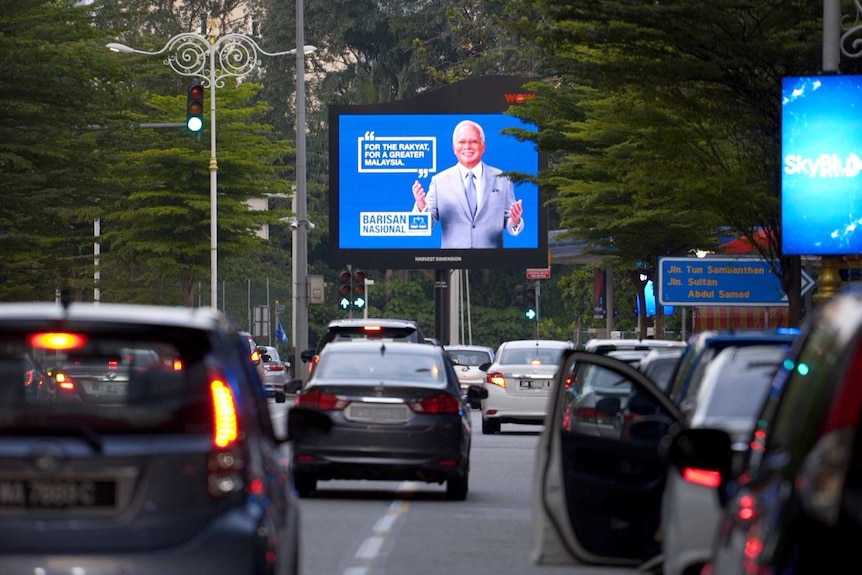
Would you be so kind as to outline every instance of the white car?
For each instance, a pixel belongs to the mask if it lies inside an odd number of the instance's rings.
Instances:
[[[576,348],[572,342],[559,340],[514,340],[502,343],[497,350],[495,360],[486,370],[481,403],[483,434],[494,434],[500,431],[502,423],[543,425],[547,407],[547,400],[564,350]]]
[[[480,366],[492,363],[495,357],[495,349],[486,346],[461,344],[443,346],[452,361],[464,396],[468,391],[470,385],[482,385],[485,380],[485,372],[480,370]],[[471,401],[471,407],[478,408],[480,404]]]
[[[785,356],[786,347],[778,344],[726,348],[717,354],[707,366],[693,398],[693,409],[688,416],[688,426],[718,428],[729,433],[738,450],[744,449],[753,431],[761,405],[767,394],[774,374]],[[721,515],[721,510],[711,474],[690,469],[682,470],[672,467],[668,472],[662,499],[662,523],[664,558],[663,575],[679,575],[696,572],[711,558],[712,549]]]

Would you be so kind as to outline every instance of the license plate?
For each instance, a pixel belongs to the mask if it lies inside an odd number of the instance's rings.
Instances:
[[[545,389],[550,387],[550,380],[520,380],[519,384],[521,389]]]
[[[109,383],[104,383],[100,384],[97,384],[94,386],[96,391],[105,394],[109,394],[113,395],[120,394],[124,391],[125,386],[123,384]]]
[[[0,482],[0,510],[24,509],[65,510],[77,509],[108,510],[115,508],[117,504],[116,491],[116,481],[112,479],[47,479],[26,478],[16,479],[2,478]]]
[[[397,406],[379,405],[370,405],[352,404],[348,409],[345,415],[350,420],[372,421],[395,422],[402,422],[408,419],[407,407],[402,405]]]

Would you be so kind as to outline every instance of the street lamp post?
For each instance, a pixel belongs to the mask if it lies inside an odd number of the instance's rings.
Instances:
[[[165,64],[170,66],[174,71],[183,76],[200,78],[204,87],[210,88],[210,139],[211,157],[209,165],[210,175],[210,201],[211,307],[218,308],[217,180],[216,137],[216,87],[223,87],[225,77],[243,77],[255,69],[259,61],[259,54],[270,56],[290,55],[299,52],[298,59],[302,59],[304,55],[313,52],[316,48],[298,43],[298,47],[287,51],[270,53],[260,48],[254,39],[246,35],[232,33],[220,37],[217,18],[209,18],[207,36],[190,33],[182,33],[170,38],[162,49],[154,52],[139,50],[117,43],[110,43],[105,46],[112,51],[129,54],[154,55],[166,54]]]
[[[295,346],[297,359],[308,346],[308,309],[309,305],[308,288],[308,237],[307,204],[306,159],[306,122],[305,61],[297,51],[304,45],[304,11],[303,0],[295,0],[296,22],[296,191],[296,203],[295,207],[296,227],[293,250],[294,274],[293,296],[294,300],[294,322],[293,345]],[[298,370],[302,375],[303,379],[307,378],[307,370]]]

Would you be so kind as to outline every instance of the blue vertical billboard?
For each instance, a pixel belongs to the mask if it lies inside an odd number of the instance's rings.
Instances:
[[[820,76],[786,77],[782,79],[782,118],[781,143],[782,165],[781,192],[782,250],[785,255],[842,255],[862,253],[862,75],[824,75]]]
[[[547,265],[547,211],[533,178],[538,175],[541,159],[534,143],[517,138],[506,131],[535,131],[535,127],[506,112],[510,107],[521,104],[533,96],[522,87],[529,79],[510,76],[490,76],[466,80],[404,100],[383,104],[330,106],[330,239],[333,265],[398,269],[446,269],[540,267]]]

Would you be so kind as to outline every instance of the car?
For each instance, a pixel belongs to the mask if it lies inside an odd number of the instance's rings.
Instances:
[[[410,320],[390,318],[349,318],[330,321],[320,339],[315,349],[304,350],[301,354],[302,361],[308,364],[308,374],[312,373],[320,356],[322,349],[332,341],[361,341],[371,339],[379,339],[393,341],[404,341],[414,343],[427,343],[424,332],[416,321]]]
[[[694,395],[693,389],[702,378],[704,370],[714,356],[724,348],[775,343],[790,346],[801,331],[797,327],[783,327],[774,329],[756,330],[712,330],[699,332],[692,335],[667,389],[668,394],[673,402],[685,410],[690,410],[691,406],[686,404],[687,399]]]
[[[607,370],[586,368],[579,371],[576,377],[571,378],[566,391],[567,400],[566,413],[563,418],[563,425],[569,427],[577,427],[580,432],[587,434],[617,436],[621,431],[616,408],[608,414],[599,409],[599,402],[614,399],[624,402],[632,393],[632,389],[625,381],[621,381]],[[649,354],[658,351],[673,353],[681,353],[685,346],[683,342],[668,340],[592,340],[585,345],[585,350],[615,358],[639,369],[642,361]]]
[[[662,390],[667,390],[685,349],[685,345],[680,347],[658,348],[651,349],[642,357],[638,363],[638,369],[644,373],[660,386]]]
[[[248,347],[228,319],[216,309],[105,303],[0,303],[0,379],[25,385],[3,385],[0,397],[0,573],[103,573],[108,572],[180,574],[203,572],[210,574],[263,573],[297,575],[299,564],[299,511],[287,458],[279,451],[290,438],[275,435],[264,390],[249,359]],[[70,401],[31,401],[26,389],[28,365],[21,357],[25,353],[47,366],[66,368],[59,394],[69,394]]]
[[[727,347],[716,355],[706,368],[690,407],[692,412],[685,414],[687,428],[714,427],[727,431],[736,450],[741,452],[746,449],[761,405],[777,370],[788,351],[784,344]],[[711,475],[694,473],[682,474],[675,467],[668,471],[662,502],[663,575],[683,575],[700,572],[709,559],[721,511]]]
[[[479,368],[484,364],[489,364],[493,362],[495,355],[494,348],[486,346],[466,344],[456,344],[444,346],[446,352],[455,365],[455,369],[462,389],[462,394],[466,396],[471,385],[481,385],[485,379],[485,372]],[[475,409],[480,409],[479,401],[474,401],[471,407]]]
[[[268,397],[274,397],[276,390],[285,390],[285,387],[288,382],[288,370],[289,368],[281,358],[276,347],[268,346],[258,346],[257,350],[259,352],[264,373],[264,386]]]
[[[496,349],[494,363],[479,367],[486,373],[481,388],[482,433],[488,435],[499,433],[503,423],[542,425],[545,419],[547,398],[563,351],[576,348],[573,342],[561,340],[530,339],[505,341]]]
[[[472,429],[468,403],[461,396],[459,383],[452,364],[441,347],[375,339],[361,342],[332,342],[322,349],[319,361],[306,386],[297,393],[295,407],[323,412],[332,420],[328,433],[308,433],[301,439],[295,440],[292,447],[292,467],[297,491],[302,498],[313,494],[321,481],[344,479],[407,481],[446,484],[446,498],[452,500],[464,500],[468,494]]]
[[[267,378],[265,372],[258,349],[259,346],[251,333],[244,331],[240,331],[239,333],[241,337],[248,345],[250,358],[255,367],[256,371],[262,382]]]
[[[670,462],[681,473],[712,475],[722,510],[707,569],[714,575],[734,573],[804,573],[856,571],[857,545],[862,528],[862,504],[860,498],[862,460],[859,439],[862,410],[862,286],[852,283],[829,297],[808,321],[779,368],[756,418],[756,424],[740,466],[734,466],[733,435],[717,427],[688,428],[673,436],[667,451]]]

